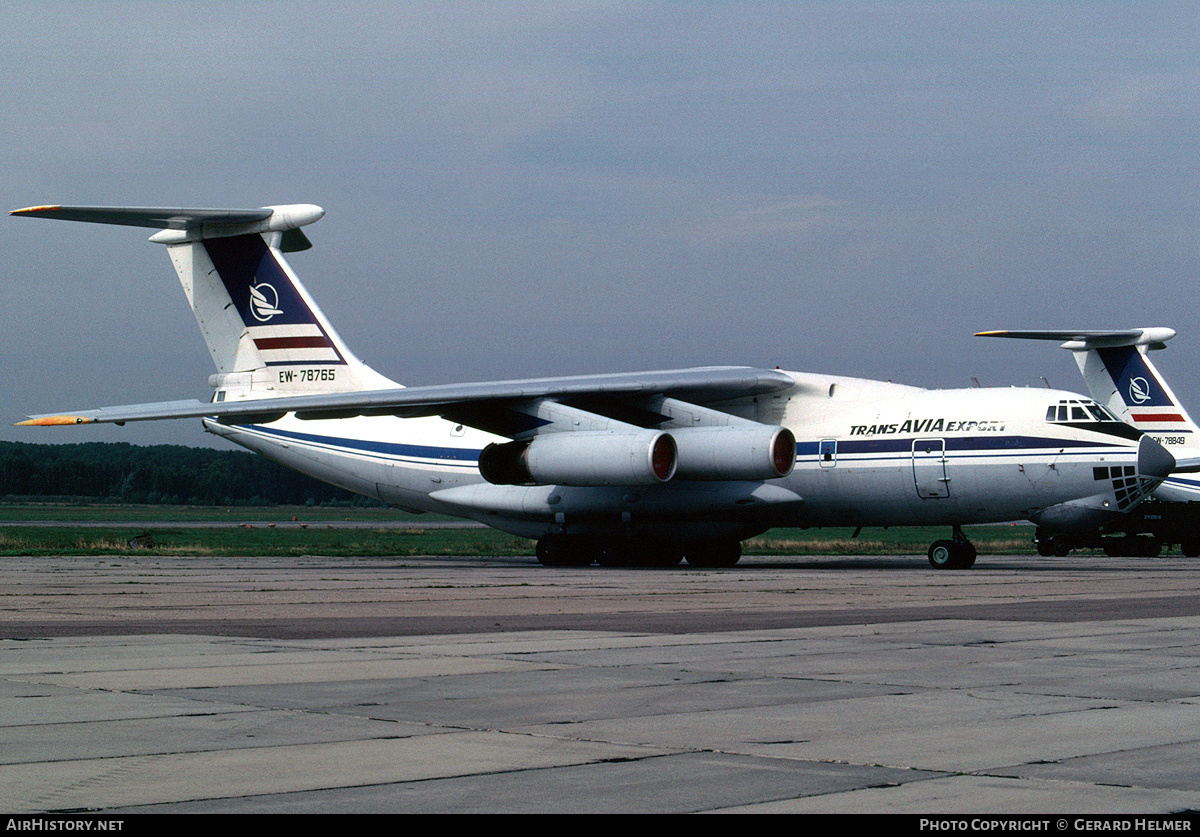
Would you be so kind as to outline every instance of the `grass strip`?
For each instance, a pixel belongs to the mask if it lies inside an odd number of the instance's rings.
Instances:
[[[133,528],[116,524],[111,527],[80,527],[64,524],[41,526],[0,526],[0,555],[130,555],[135,554],[249,556],[408,556],[423,555],[498,556],[533,555],[535,542],[490,529],[444,529],[415,526],[399,528],[329,528],[315,523],[303,529],[236,525],[198,529],[182,528]],[[852,537],[852,530],[814,529],[779,529],[744,542],[746,555],[924,555],[931,542],[949,534],[938,526],[913,528],[864,531],[859,538]],[[981,554],[1032,554],[1032,527],[975,527],[967,532]]]

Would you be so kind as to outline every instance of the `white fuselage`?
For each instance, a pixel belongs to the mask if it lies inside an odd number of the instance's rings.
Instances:
[[[1106,432],[1102,426],[1068,426],[1047,421],[1047,408],[1076,395],[1044,389],[926,390],[876,381],[788,372],[797,381],[794,389],[717,406],[743,418],[791,429],[797,440],[796,466],[787,477],[764,481],[672,481],[658,485],[629,487],[493,485],[482,480],[477,465],[479,453],[488,443],[507,440],[437,418],[366,417],[303,421],[291,415],[266,425],[225,425],[206,419],[209,430],[299,471],[402,508],[468,517],[525,537],[619,525],[661,536],[703,538],[714,534],[748,536],[775,526],[844,526],[955,525],[1031,518],[1062,504],[1083,502],[1093,509],[1114,511],[1128,502],[1116,477],[1130,475],[1137,462],[1137,440]]]

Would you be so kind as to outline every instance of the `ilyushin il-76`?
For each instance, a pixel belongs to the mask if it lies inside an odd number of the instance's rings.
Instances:
[[[734,366],[404,387],[360,362],[336,332],[284,257],[312,245],[301,229],[325,214],[313,205],[280,205],[249,210],[42,206],[18,210],[13,215],[157,228],[150,240],[166,247],[216,366],[210,398],[33,415],[24,425],[66,425],[200,418],[207,430],[294,469],[406,510],[462,516],[535,541],[538,560],[549,566],[735,565],[743,540],[775,527],[946,526],[950,537],[931,544],[928,561],[936,568],[970,568],[977,554],[962,525],[1026,519],[1053,526],[1127,512],[1172,473],[1177,463],[1164,447],[1093,400],[1073,393],[1036,388],[927,389],[849,377]]]

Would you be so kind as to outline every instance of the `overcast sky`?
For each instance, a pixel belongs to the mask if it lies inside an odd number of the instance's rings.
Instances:
[[[1171,326],[1181,335],[1154,358],[1192,409],[1200,414],[1200,310],[1193,304],[1200,275],[1200,6],[1192,2],[545,2],[63,2],[44,0],[0,8],[4,61],[0,178],[5,210],[42,203],[237,207],[316,202],[328,215],[306,231],[315,246],[290,260],[347,342],[378,370],[407,385],[730,363],[897,380],[927,387],[1028,384],[1045,375],[1056,388],[1084,388],[1071,357],[1053,346],[972,338],[983,329]],[[0,216],[0,298],[4,316],[4,440],[213,443],[193,422],[50,430],[6,427],[31,412],[208,396],[211,362],[163,248],[146,242],[148,231],[6,217]]]

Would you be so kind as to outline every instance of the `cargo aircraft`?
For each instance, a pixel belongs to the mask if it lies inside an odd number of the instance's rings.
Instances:
[[[225,210],[116,207],[37,206],[12,212],[17,216],[158,228],[150,240],[166,247],[216,366],[211,398],[34,415],[22,425],[55,425],[200,418],[206,430],[302,472],[403,509],[461,516],[537,542],[536,555],[544,565],[655,565],[732,566],[741,556],[741,541],[774,527],[947,525],[953,536],[933,543],[927,557],[936,568],[970,568],[977,554],[962,525],[1023,519],[1055,524],[1125,512],[1171,475],[1176,463],[1166,448],[1092,400],[1069,392],[1027,388],[924,389],[887,382],[769,369],[722,367],[406,387],[385,378],[354,356],[293,272],[283,254],[311,247],[302,229],[325,214],[313,204]]]

